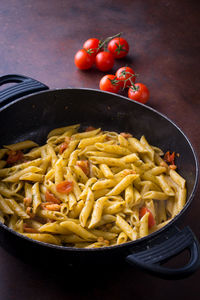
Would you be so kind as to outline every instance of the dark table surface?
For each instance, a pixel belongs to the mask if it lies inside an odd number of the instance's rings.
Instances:
[[[198,64],[200,56],[199,15],[199,1],[179,0],[150,0],[146,1],[136,0],[111,1],[107,0],[80,1],[56,0],[43,1],[39,0],[0,0],[0,76],[11,73],[23,74],[39,80],[46,84],[51,88],[81,87],[88,88],[98,88],[98,83],[103,74],[95,69],[85,72],[77,70],[73,61],[75,52],[81,48],[83,42],[90,37],[104,38],[119,32],[123,32],[130,45],[130,53],[127,58],[116,62],[113,72],[122,65],[130,65],[139,75],[139,80],[149,87],[151,95],[148,105],[167,115],[182,129],[189,138],[195,148],[198,158],[200,158],[200,146],[199,142],[200,128],[199,115],[200,111],[199,88],[200,69]],[[127,265],[116,267],[112,271],[107,265],[101,273],[97,270],[92,272],[81,270],[66,269],[63,276],[59,276],[59,269],[50,271],[46,269],[23,262],[0,248],[0,300],[50,299],[134,299],[199,299],[200,287],[200,270],[189,278],[179,281],[172,281],[155,278]],[[182,221],[183,225],[189,225],[200,239],[199,213],[200,209],[199,196],[199,187],[189,212]],[[174,263],[183,262],[181,258],[176,258]]]

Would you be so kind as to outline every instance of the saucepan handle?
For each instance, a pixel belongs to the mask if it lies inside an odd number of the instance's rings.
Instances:
[[[185,227],[183,230],[179,230],[176,226],[176,230],[175,233],[167,238],[159,244],[158,242],[153,246],[148,246],[146,250],[138,251],[127,256],[126,259],[129,263],[142,269],[152,274],[162,278],[169,279],[181,279],[187,277],[198,269],[200,265],[200,249],[198,241],[194,234],[189,227]],[[190,253],[190,258],[188,263],[182,267],[176,268],[169,268],[161,265],[161,263],[165,262],[184,251],[186,249],[188,249]]]
[[[0,77],[0,86],[1,86],[8,83],[16,83],[18,84],[9,87],[1,91],[0,92],[0,107],[1,107],[21,97],[37,92],[48,89],[48,86],[47,86],[40,82],[29,77],[16,74],[11,74]]]

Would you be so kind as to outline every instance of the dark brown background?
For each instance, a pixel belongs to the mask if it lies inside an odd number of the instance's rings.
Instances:
[[[87,72],[82,72],[76,69],[73,62],[73,58],[76,51],[81,48],[83,42],[90,37],[104,38],[119,32],[123,32],[130,45],[130,53],[127,59],[116,62],[113,72],[119,67],[126,64],[132,67],[139,75],[139,80],[147,85],[150,89],[151,97],[148,105],[167,115],[187,134],[200,158],[199,131],[199,115],[200,111],[199,86],[200,70],[199,65],[200,51],[199,18],[199,1],[151,0],[147,1],[137,0],[117,0],[113,1],[105,0],[64,1],[60,0],[0,0],[0,76],[11,73],[23,74],[42,81],[51,88],[80,87],[98,88],[98,83],[103,74],[94,69]],[[128,266],[118,267],[113,271],[105,266],[105,273],[100,275],[98,270],[92,273],[84,270],[77,272],[67,268],[64,277],[59,276],[59,270],[50,272],[41,268],[23,263],[0,248],[0,300],[50,299],[159,299],[199,299],[200,287],[200,271],[189,278],[181,281],[167,281],[155,278]],[[199,212],[200,208],[198,189],[191,208],[183,221],[183,225],[189,225],[200,239]],[[181,258],[174,262],[182,262]]]

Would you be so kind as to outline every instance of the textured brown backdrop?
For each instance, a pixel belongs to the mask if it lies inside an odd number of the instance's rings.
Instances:
[[[200,129],[199,112],[200,114],[199,83],[200,74],[199,61],[200,55],[199,14],[200,8],[199,1],[191,0],[144,0],[117,0],[113,1],[105,0],[64,1],[60,0],[0,0],[0,76],[11,73],[23,74],[42,81],[51,88],[80,87],[98,88],[98,82],[103,74],[95,69],[87,72],[82,72],[76,69],[73,62],[74,53],[81,47],[83,42],[90,37],[96,37],[103,38],[122,31],[130,44],[130,54],[127,58],[116,63],[113,72],[119,67],[126,64],[132,66],[139,75],[139,81],[143,82],[149,87],[151,95],[149,105],[171,118],[189,137],[200,159],[200,146],[199,141]],[[98,270],[92,274],[83,270],[78,274],[67,269],[63,278],[55,272],[49,272],[22,262],[0,248],[0,299],[4,300],[45,299],[152,299],[189,299],[193,300],[199,299],[200,287],[200,271],[191,277],[181,281],[166,281],[152,277],[140,271],[133,270],[130,266],[120,267],[113,271],[105,267],[105,274],[100,274]],[[200,239],[199,213],[200,209],[199,189],[187,215],[183,221],[183,225],[189,225]],[[178,258],[175,263],[182,260]]]

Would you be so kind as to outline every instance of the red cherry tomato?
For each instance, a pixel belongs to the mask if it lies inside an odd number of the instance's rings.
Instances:
[[[62,202],[51,193],[47,190],[45,194],[45,198],[46,202],[50,202],[54,203],[59,204]]]
[[[121,81],[122,82],[124,87],[127,87],[131,86],[132,82],[135,83],[135,73],[132,68],[128,67],[120,67],[122,68],[118,69],[115,75],[116,75],[117,79]],[[127,79],[131,78],[130,79],[130,80]]]
[[[142,207],[139,212],[139,216],[140,220],[146,213],[149,213],[148,222],[148,227],[150,228],[154,226],[156,224],[155,221],[154,217],[150,210],[145,207]]]
[[[94,58],[86,49],[82,49],[78,51],[75,55],[74,60],[75,64],[77,67],[78,68],[82,70],[90,69],[92,66],[94,62]]]
[[[131,86],[128,91],[128,97],[133,100],[144,104],[145,103],[148,101],[149,97],[149,91],[148,89],[144,84],[140,83],[136,83],[135,86]],[[136,87],[136,89],[134,88]]]
[[[99,49],[100,40],[96,38],[92,38],[88,39],[88,40],[84,42],[83,47],[85,49],[89,51],[92,56],[96,56],[97,53]]]
[[[23,152],[20,150],[16,151],[10,150],[8,153],[7,163],[10,164],[12,164],[16,162],[21,160],[24,156]]]
[[[129,51],[129,45],[127,41],[124,38],[119,37],[112,39],[108,44],[108,50],[112,53],[114,57],[118,59],[119,58],[125,57]]]
[[[61,182],[56,185],[56,191],[63,194],[69,194],[73,189],[73,182],[71,181],[66,181],[68,180]]]
[[[117,80],[116,76],[114,75],[106,75],[100,80],[100,84],[99,85],[101,90],[108,91],[113,93],[117,93],[119,90],[121,85],[121,81]]]
[[[102,71],[107,71],[111,69],[112,69],[112,68],[114,64],[114,58],[112,54],[110,52],[102,51],[103,52],[99,52],[96,56],[95,59],[95,63],[97,68]]]
[[[76,162],[76,165],[80,167],[84,173],[88,176],[89,174],[89,170],[90,172],[89,168],[89,164],[88,160],[80,160]]]

